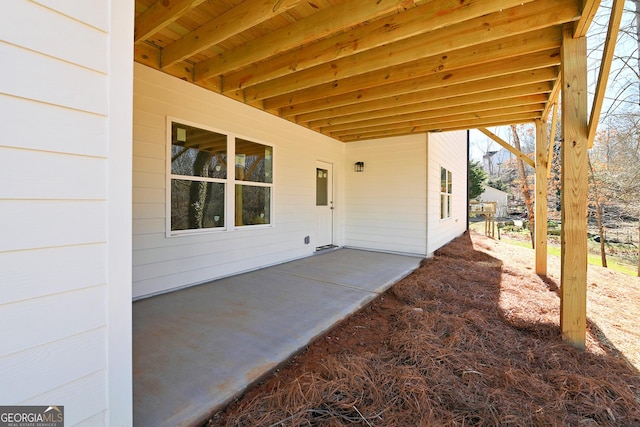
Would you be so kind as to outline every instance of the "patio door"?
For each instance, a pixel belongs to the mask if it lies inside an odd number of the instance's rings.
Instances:
[[[316,240],[316,248],[319,249],[332,246],[333,242],[333,168],[332,164],[319,161],[317,161],[315,177],[316,181],[316,219],[317,223]]]

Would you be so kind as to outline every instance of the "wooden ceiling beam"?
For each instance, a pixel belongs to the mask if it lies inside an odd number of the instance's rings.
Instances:
[[[543,85],[535,83],[528,85],[520,86],[484,92],[467,94],[429,101],[406,104],[400,104],[391,99],[383,108],[371,110],[364,108],[360,111],[353,114],[333,115],[325,119],[308,122],[297,121],[302,124],[314,129],[319,129],[323,127],[374,119],[425,111],[465,106],[494,101],[515,103],[517,99],[525,103],[529,97],[537,97],[535,102],[544,102],[548,96]]]
[[[429,108],[407,113],[398,111],[396,114],[393,114],[394,109],[385,110],[386,115],[378,117],[370,117],[364,120],[360,120],[350,121],[339,124],[334,124],[318,127],[312,125],[308,127],[318,130],[323,133],[332,133],[347,130],[359,129],[387,124],[392,125],[396,123],[407,122],[415,120],[436,119],[443,117],[449,117],[464,114],[481,112],[490,114],[492,110],[498,110],[497,114],[501,114],[508,108],[515,112],[522,107],[522,111],[531,111],[530,106],[535,105],[537,107],[545,103],[547,96],[543,94],[527,96],[471,103],[463,103],[454,106],[438,107],[436,103],[430,103]]]
[[[532,90],[536,93],[550,92],[552,85],[552,80],[556,78],[558,72],[556,66],[543,69],[516,73],[507,76],[503,76],[427,90],[420,91],[398,95],[391,93],[387,97],[364,102],[301,114],[295,116],[296,123],[304,123],[374,111],[431,101],[444,100],[461,96],[477,95],[481,97],[489,95],[484,93],[505,90],[521,86],[534,85],[535,89],[519,89],[526,93]]]
[[[533,8],[535,3],[512,9],[520,14],[506,23],[503,14],[497,13],[408,39],[334,61],[251,87],[245,90],[246,100],[267,99],[325,84],[332,87],[334,92],[343,86],[348,86],[349,79],[358,81],[365,75],[377,71],[376,75],[369,79],[373,85],[392,77],[410,75],[412,72],[402,69],[405,64],[416,62],[418,51],[431,59],[422,67],[412,67],[412,71],[417,71],[423,75],[435,69],[439,71],[494,59],[502,53],[504,57],[521,53],[527,42],[526,38],[518,38],[518,35],[560,24],[577,15],[577,7],[574,0],[566,0],[565,4],[548,9],[541,13]],[[553,34],[546,34],[542,31],[532,33],[532,41],[547,42],[554,41],[556,46],[560,47],[561,35],[560,29],[548,30]],[[504,41],[506,45],[503,53],[502,47],[496,49]],[[473,50],[473,46],[478,46],[478,51]],[[543,0],[552,4],[552,0]],[[391,64],[394,68],[389,70]]]
[[[580,17],[578,21],[574,22],[573,31],[573,38],[583,37],[586,36],[588,30],[594,18],[600,4],[601,0],[582,0],[582,6],[580,12]]]
[[[473,66],[447,72],[438,72],[420,79],[403,81],[390,84],[381,84],[375,87],[351,92],[335,96],[322,92],[304,91],[304,94],[293,94],[288,98],[280,98],[268,99],[263,102],[266,110],[281,108],[282,115],[293,115],[364,102],[404,94],[441,87],[445,84],[452,85],[500,76],[506,76],[510,74],[528,70],[533,73],[537,69],[560,65],[559,49],[545,51],[501,61],[496,61],[486,64],[482,67]]]
[[[441,55],[426,58],[410,63],[401,65],[332,83],[325,84],[293,94],[293,98],[286,94],[270,100],[271,105],[278,105],[285,101],[295,103],[295,97],[305,97],[304,102],[311,100],[314,93],[319,99],[365,89],[381,85],[388,85],[395,82],[412,81],[427,76],[431,76],[439,72],[443,77],[454,70],[469,67],[490,67],[492,62],[522,55],[523,47],[527,47],[531,53],[557,48],[559,49],[561,36],[560,28],[554,28],[547,31],[540,30],[511,38],[498,42],[485,43],[448,53],[444,59]]]
[[[160,31],[167,26],[181,17],[192,9],[198,6],[206,0],[159,0],[135,18],[134,42],[137,43]]]
[[[283,0],[279,1],[269,0],[245,0],[245,1],[197,28],[163,49],[162,54],[161,67],[164,68],[197,54],[208,48],[217,44],[243,31],[261,23],[298,5],[303,0]]]
[[[420,126],[409,126],[399,129],[391,129],[374,132],[365,132],[355,135],[346,136],[339,139],[343,142],[352,142],[364,140],[382,138],[420,133],[460,130],[475,128],[479,126],[497,126],[533,122],[536,117],[534,114],[528,113],[508,115],[488,119],[484,118],[457,122],[441,123],[434,122]]]
[[[286,51],[308,44],[335,33],[377,18],[389,13],[403,10],[413,6],[416,0],[394,0],[390,1],[368,0],[352,0],[321,10],[304,19],[295,22],[239,47],[222,53],[208,60],[200,62],[196,68],[196,79],[200,80],[242,68]]]
[[[195,82],[193,78],[193,64],[185,62],[165,68],[162,71],[167,74],[178,78],[185,81],[206,87],[209,90],[220,93],[221,89],[220,78],[214,78],[210,79],[205,82]],[[159,70],[160,53],[159,49],[147,43],[142,43],[134,45],[134,60],[139,63]]]
[[[399,14],[395,14],[322,40],[299,49],[286,53],[224,76],[225,92],[246,88],[254,85],[285,76],[293,72],[300,71],[348,56],[363,52],[458,23],[521,5],[533,0],[517,0],[489,1],[472,0],[464,2],[457,0],[432,1]]]
[[[439,125],[455,122],[461,122],[480,119],[488,119],[494,117],[502,118],[506,115],[529,114],[533,117],[537,117],[545,106],[541,103],[538,104],[526,105],[515,108],[506,108],[449,115],[440,115],[433,117],[418,117],[412,120],[392,122],[375,125],[357,129],[349,129],[324,133],[339,139],[347,136],[364,132],[371,132],[384,131],[399,128],[404,128],[408,126],[414,127],[429,126],[433,123],[439,123]]]
[[[606,90],[616,43],[625,2],[624,0],[614,0],[609,23],[606,39],[599,72],[596,89],[588,126],[588,145],[590,149],[593,145],[602,107]]]

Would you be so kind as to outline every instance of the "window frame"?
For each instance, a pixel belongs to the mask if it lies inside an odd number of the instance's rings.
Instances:
[[[166,116],[165,143],[166,147],[165,172],[165,234],[167,238],[198,235],[261,228],[270,228],[274,226],[274,219],[275,157],[275,146],[260,140],[213,127],[170,116]],[[226,178],[218,178],[198,177],[172,174],[172,130],[173,124],[183,125],[221,134],[226,136],[227,144],[227,161]],[[224,187],[224,224],[219,227],[179,230],[172,230],[171,226],[172,214],[172,181],[186,179],[194,181],[222,183]],[[236,145],[236,139],[238,139],[266,146],[271,148],[271,183],[266,183],[242,180],[236,179],[235,173]],[[235,225],[236,185],[244,186],[269,187],[269,224]]]
[[[233,187],[233,198],[232,208],[229,212],[233,211],[233,224],[233,228],[236,230],[255,228],[263,228],[273,226],[274,181],[275,180],[274,173],[274,146],[255,139],[233,134],[233,162],[234,166],[232,175],[231,184]],[[245,179],[240,179],[236,178],[236,164],[237,160],[236,143],[237,139],[271,148],[271,169],[270,173],[271,177],[271,182],[252,181]],[[269,188],[269,222],[265,224],[258,224],[236,225],[235,213],[236,205],[236,200],[235,196],[237,187],[248,187]]]
[[[452,171],[448,169],[441,165],[440,168],[440,215],[440,220],[443,221],[450,220],[452,217],[452,208],[453,196]],[[444,174],[444,186],[443,183],[443,172]]]

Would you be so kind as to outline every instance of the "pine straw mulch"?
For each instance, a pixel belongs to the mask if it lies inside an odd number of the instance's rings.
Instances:
[[[520,426],[640,426],[640,377],[638,372],[604,335],[603,329],[590,321],[586,351],[580,351],[564,343],[559,336],[559,298],[556,292],[559,281],[551,274],[543,280],[532,272],[529,252],[471,233],[460,237],[423,262],[421,267],[366,307],[314,342],[301,354],[225,410],[211,417],[208,426],[437,426],[442,425],[465,426],[499,425]],[[640,301],[627,298],[620,303],[640,305]],[[634,291],[639,296],[640,284],[636,279]]]

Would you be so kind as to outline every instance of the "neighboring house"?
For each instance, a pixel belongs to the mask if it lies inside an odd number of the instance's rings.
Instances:
[[[502,165],[514,157],[507,149],[502,148],[496,151],[487,151],[483,156],[482,162],[484,170],[488,173],[490,178],[498,176],[502,173]]]
[[[479,200],[483,202],[497,202],[497,213],[496,213],[498,217],[503,217],[507,216],[507,208],[508,204],[509,194],[501,190],[496,189],[485,184],[483,184],[484,192],[480,195]]]

